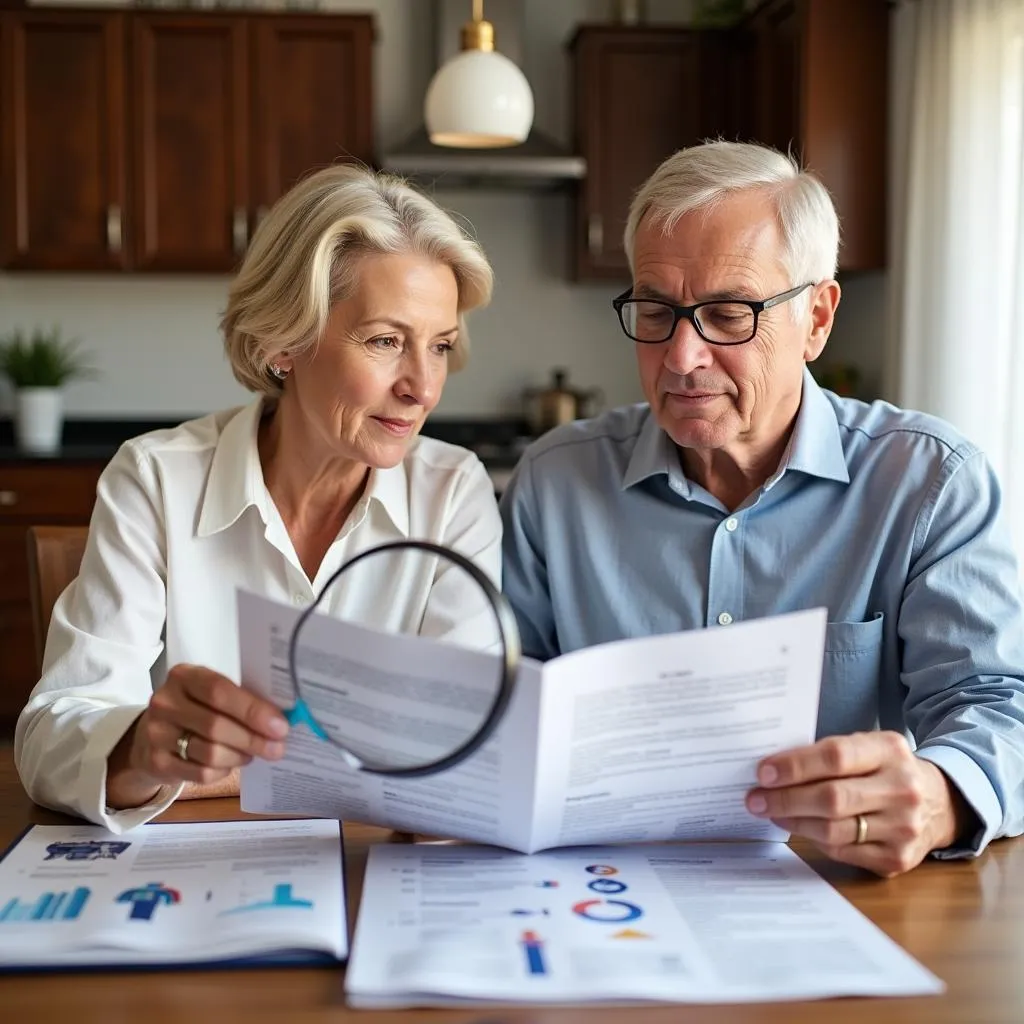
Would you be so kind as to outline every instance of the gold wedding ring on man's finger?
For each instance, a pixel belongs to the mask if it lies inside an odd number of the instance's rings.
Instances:
[[[856,836],[854,842],[855,845],[860,845],[867,841],[868,824],[866,816],[859,813],[856,817]]]

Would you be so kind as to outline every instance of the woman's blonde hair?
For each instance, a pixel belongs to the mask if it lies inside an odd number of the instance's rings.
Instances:
[[[356,284],[358,259],[369,254],[417,254],[445,264],[454,272],[458,288],[459,334],[449,362],[454,371],[467,362],[469,341],[463,314],[490,301],[494,274],[481,248],[447,212],[399,178],[350,164],[330,166],[301,180],[273,206],[257,230],[240,269],[230,287],[227,307],[221,321],[226,352],[236,379],[250,390],[278,396],[283,384],[270,371],[271,363],[286,350],[292,357],[315,345],[324,332],[333,304],[351,295]]]

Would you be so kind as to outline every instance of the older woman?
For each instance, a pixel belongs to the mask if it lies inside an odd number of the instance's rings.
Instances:
[[[303,606],[346,558],[378,542],[412,536],[449,545],[476,561],[497,583],[500,570],[500,523],[490,481],[474,454],[417,435],[442,393],[448,372],[464,365],[469,347],[462,314],[489,301],[493,273],[479,247],[434,203],[396,179],[351,166],[335,166],[306,178],[278,203],[261,224],[232,288],[222,324],[226,350],[236,378],[259,396],[252,403],[125,442],[102,475],[80,574],[58,601],[50,624],[42,676],[17,724],[15,755],[24,786],[35,801],[84,816],[118,832],[149,819],[179,797],[236,793],[238,767],[257,757],[279,759],[288,727],[277,708],[239,687],[236,587]],[[425,561],[412,554],[387,576],[387,594],[369,578],[329,596],[350,617],[436,635],[452,632],[476,597],[444,577],[435,582]]]

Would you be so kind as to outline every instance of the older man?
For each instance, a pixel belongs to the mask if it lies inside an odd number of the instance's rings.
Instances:
[[[747,808],[810,840],[832,857],[890,876],[912,868],[927,855],[964,856],[980,852],[992,838],[1024,831],[1024,620],[1016,564],[1002,516],[999,486],[982,453],[940,420],[880,403],[866,405],[822,391],[805,368],[825,347],[841,295],[835,274],[839,223],[824,186],[772,149],[717,141],[680,151],[663,163],[636,195],[625,231],[634,285],[614,302],[623,331],[634,344],[646,403],[557,429],[530,447],[503,499],[505,588],[518,616],[526,653],[542,658],[605,641],[731,622],[818,606],[829,610],[817,743],[763,760]]]

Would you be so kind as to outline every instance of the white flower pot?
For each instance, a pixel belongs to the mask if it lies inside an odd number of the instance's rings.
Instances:
[[[51,454],[59,449],[61,441],[63,413],[61,388],[52,387],[25,387],[16,390],[15,428],[18,447],[25,451],[42,454]]]

